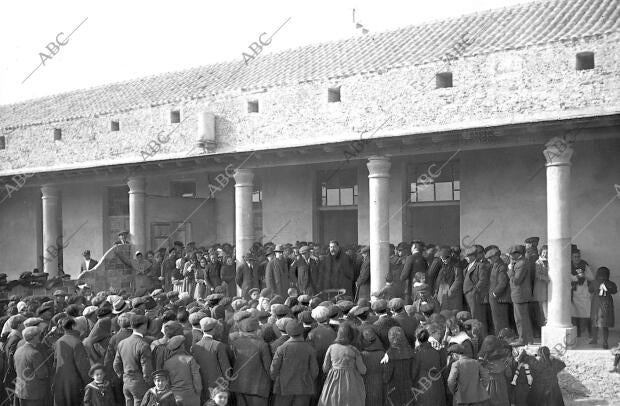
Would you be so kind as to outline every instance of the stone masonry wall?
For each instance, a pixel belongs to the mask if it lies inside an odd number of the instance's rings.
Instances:
[[[7,148],[0,151],[0,175],[10,170],[39,168],[45,170],[78,163],[82,166],[94,166],[178,157],[204,153],[199,149],[192,149],[196,140],[196,111],[208,110],[216,113],[216,136],[218,153],[306,145],[359,139],[359,132],[368,131],[367,137],[389,118],[380,135],[426,132],[442,129],[480,127],[502,123],[599,115],[603,112],[620,113],[620,34],[611,37],[552,44],[471,57],[452,61],[448,68],[444,62],[359,74],[341,79],[325,80],[267,89],[262,92],[228,92],[215,96],[92,118],[19,128],[7,135]],[[575,53],[592,50],[595,54],[595,70],[575,71]],[[453,74],[454,88],[435,89],[435,73],[450,70]],[[169,138],[152,157],[140,153],[154,154],[147,144],[156,139],[160,130],[173,131]],[[341,103],[327,103],[327,88],[341,86]],[[170,124],[170,112],[174,109],[181,109],[182,124]],[[247,100],[258,100],[259,113],[247,113]],[[110,120],[120,120],[120,132],[110,132]],[[53,128],[62,128],[62,141],[53,141]]]

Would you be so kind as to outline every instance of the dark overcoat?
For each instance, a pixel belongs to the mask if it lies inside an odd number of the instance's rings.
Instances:
[[[248,290],[255,288],[259,288],[258,273],[257,266],[258,265],[254,264],[252,269],[246,262],[243,262],[237,266],[235,281],[238,286],[242,291],[242,297],[248,297]]]
[[[21,399],[34,400],[43,399],[50,396],[50,378],[49,371],[46,365],[47,361],[44,357],[48,356],[36,346],[27,342],[16,350],[14,356],[16,374],[17,376],[15,388],[15,396]]]
[[[54,402],[56,406],[78,406],[82,404],[85,386],[90,382],[89,373],[90,365],[89,358],[82,342],[79,337],[79,332],[74,330],[67,330],[63,336],[55,342],[56,371],[54,378]]]
[[[272,359],[269,347],[262,339],[255,335],[240,333],[230,340],[230,345],[233,356],[233,375],[236,379],[231,382],[230,391],[247,395],[253,395],[267,398],[271,390],[270,368]]]
[[[201,403],[206,402],[210,397],[209,388],[214,388],[221,384],[220,386],[224,386],[222,379],[231,375],[230,363],[225,344],[204,335],[201,340],[194,344],[191,349],[191,354],[196,360],[199,366],[202,380],[202,390]]]
[[[302,337],[294,337],[279,346],[275,352],[271,365],[270,370],[271,377],[274,381],[273,393],[284,396],[297,395],[313,395],[315,391],[314,383],[319,371],[317,362],[316,353],[312,345],[304,341]]]
[[[441,356],[439,351],[433,348],[429,342],[424,342],[418,347],[415,354],[416,368],[414,379],[414,386],[422,392],[415,392],[416,406],[446,406],[446,396],[444,382],[441,374],[443,366]],[[427,388],[429,380],[432,382],[430,388]]]

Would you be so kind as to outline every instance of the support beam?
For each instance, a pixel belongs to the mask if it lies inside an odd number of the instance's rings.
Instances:
[[[235,184],[235,247],[237,264],[243,263],[243,257],[250,249],[255,239],[253,225],[253,211],[252,204],[253,182],[254,174],[252,170],[246,169],[237,169],[234,174]],[[241,296],[241,289],[237,287],[238,296]]]
[[[389,158],[380,156],[373,156],[368,159],[367,165],[369,172],[369,222],[370,228],[369,232],[370,252],[371,278],[371,293],[379,291],[384,284],[386,275],[389,269],[389,182],[391,162]]]
[[[43,271],[48,274],[50,278],[58,276],[58,242],[61,232],[59,227],[60,207],[60,191],[58,187],[53,185],[45,185],[41,187],[42,197],[42,209],[43,231]]]
[[[144,253],[146,250],[146,218],[145,201],[146,195],[145,191],[146,185],[146,180],[142,177],[132,177],[128,179],[127,183],[129,187],[129,205],[130,241],[136,250],[140,250]]]
[[[546,144],[546,148],[543,152],[546,159],[547,193],[547,224],[549,275],[550,281],[548,287],[548,318],[547,325],[542,328],[542,344],[552,348],[557,345],[569,347],[576,341],[576,329],[571,324],[571,304],[570,299],[571,291],[569,270],[571,266],[570,180],[571,159],[573,150],[569,142],[564,138],[554,137]]]

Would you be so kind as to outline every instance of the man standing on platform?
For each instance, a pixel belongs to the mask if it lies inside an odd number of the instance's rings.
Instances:
[[[287,297],[287,293],[289,286],[289,275],[287,259],[283,255],[282,245],[276,245],[274,250],[267,250],[267,256],[270,260],[267,264],[265,275],[266,287],[271,290],[274,294],[282,296],[283,298]]]
[[[488,268],[483,263],[479,262],[479,248],[472,246],[466,250],[465,254],[468,265],[464,273],[463,292],[472,317],[480,322],[482,326],[482,337],[486,336],[487,325],[486,312],[483,303],[485,294],[488,294]]]
[[[353,281],[352,283],[353,271],[350,257],[345,253],[343,251],[336,240],[331,240],[329,244],[329,255],[325,256],[323,267],[321,270],[322,276],[322,289],[345,289],[347,295],[352,295]]]

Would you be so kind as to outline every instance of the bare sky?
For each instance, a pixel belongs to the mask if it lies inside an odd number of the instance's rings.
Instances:
[[[118,0],[96,1],[25,1],[5,1],[0,12],[0,104],[7,104],[52,94],[166,72],[235,59],[242,60],[242,53],[265,31],[269,36],[290,17],[263,52],[268,53],[315,43],[362,35],[353,22],[353,8],[356,20],[371,32],[384,31],[414,24],[527,2],[527,0],[322,0],[298,1],[293,0],[235,1],[178,0],[174,1]],[[54,55],[45,47],[57,39],[63,43]],[[40,52],[51,56],[42,66]]]

